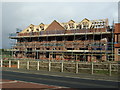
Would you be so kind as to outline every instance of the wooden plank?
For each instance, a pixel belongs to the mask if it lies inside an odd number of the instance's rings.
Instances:
[[[37,70],[41,69],[39,67],[39,60],[37,63]]]
[[[111,63],[109,63],[109,76],[111,76]]]
[[[18,59],[17,63],[17,67],[19,70],[20,66],[20,61]]]

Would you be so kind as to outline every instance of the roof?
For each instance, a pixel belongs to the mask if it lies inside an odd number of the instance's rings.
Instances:
[[[108,19],[104,19],[94,20],[90,20],[86,18],[84,19],[83,20],[79,22],[75,22],[74,20],[69,20],[71,21],[61,23],[55,20],[50,24],[45,24],[41,23],[38,25],[36,25],[30,24],[27,28],[20,32],[21,33],[28,33],[32,31],[32,32],[36,32],[45,31],[43,30],[47,31],[51,30],[49,31],[54,30],[67,30],[78,29],[82,29],[84,25],[82,24],[85,24],[87,22],[88,25],[86,26],[88,26],[87,29],[94,28],[103,28],[107,26],[108,26]],[[74,26],[69,26],[72,25]],[[70,24],[71,23],[73,24]],[[80,26],[82,27],[79,27]]]
[[[65,30],[65,28],[64,27],[59,24],[61,23],[58,23],[55,19],[46,29],[46,31],[53,30]]]

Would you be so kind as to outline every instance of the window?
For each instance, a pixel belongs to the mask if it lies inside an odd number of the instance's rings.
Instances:
[[[44,26],[40,26],[41,30],[44,30]]]
[[[40,48],[36,48],[36,50],[40,50]]]
[[[76,28],[79,29],[79,25],[76,25]]]
[[[83,24],[83,29],[88,29],[89,25],[89,24],[90,23],[86,22],[81,23]]]
[[[41,30],[44,30],[44,28],[41,28]]]
[[[69,37],[68,35],[67,40],[68,41],[73,41],[75,39],[73,37]]]
[[[56,48],[53,48],[53,50],[56,50]]]
[[[61,37],[56,37],[57,42],[58,41],[62,41],[64,39]]]
[[[118,49],[118,55],[120,55],[120,49]]]
[[[120,33],[118,36],[118,43],[120,43]]]
[[[38,27],[36,30],[39,31]]]
[[[69,26],[72,30],[74,28],[74,24],[72,23],[70,23]]]
[[[63,26],[66,28],[64,29],[68,29],[68,26],[67,25]]]
[[[67,48],[67,50],[74,50],[74,48]]]
[[[50,50],[50,48],[46,48],[46,50]]]
[[[31,38],[27,40],[29,41],[27,42],[32,42],[32,38]]]
[[[52,57],[55,58],[56,58],[56,54],[52,54]]]
[[[46,52],[46,58],[49,58],[49,52]]]
[[[101,60],[102,57],[99,55],[100,56],[96,56],[96,59]]]
[[[27,52],[25,53],[30,54],[32,54],[31,50],[32,52],[32,48],[27,48]]]
[[[88,48],[79,48],[79,50],[88,50]]]
[[[32,51],[32,48],[27,48],[27,51]]]
[[[61,48],[57,48],[60,50],[61,50]]]

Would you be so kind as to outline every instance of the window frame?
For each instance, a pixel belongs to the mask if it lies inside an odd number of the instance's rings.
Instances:
[[[117,42],[120,43],[120,37],[119,39],[120,35],[119,33],[117,37]]]
[[[38,27],[36,30],[37,31],[39,31]]]
[[[120,47],[118,50],[118,55],[120,55]]]

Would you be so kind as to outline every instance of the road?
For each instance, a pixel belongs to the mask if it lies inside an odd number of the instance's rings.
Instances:
[[[119,82],[110,81],[96,80],[84,79],[78,78],[64,77],[54,76],[38,74],[40,75],[36,74],[32,74],[26,73],[17,72],[7,71],[2,71],[2,79],[14,80],[25,81],[29,82],[40,83],[49,85],[53,85],[66,87],[75,88],[118,88],[118,85],[120,82],[118,83]]]

